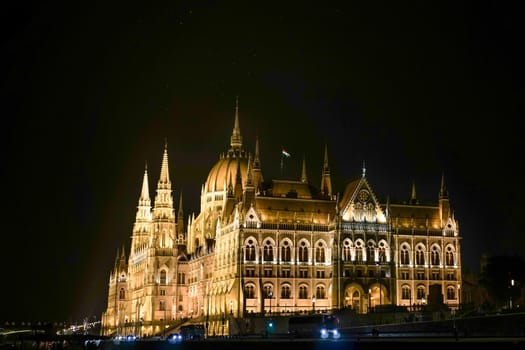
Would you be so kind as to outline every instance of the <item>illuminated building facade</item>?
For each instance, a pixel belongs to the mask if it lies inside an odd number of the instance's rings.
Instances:
[[[461,256],[459,228],[452,212],[443,177],[434,204],[418,203],[414,184],[410,200],[400,203],[380,202],[367,178],[364,165],[359,177],[346,184],[340,194],[333,191],[327,150],[325,146],[319,188],[308,180],[304,158],[300,178],[264,180],[257,139],[253,155],[244,150],[239,124],[239,113],[237,105],[229,148],[211,169],[201,189],[200,214],[189,216],[185,227],[181,195],[176,211],[172,194],[167,148],[165,148],[153,207],[150,198],[147,168],[144,174],[129,253],[123,248],[117,255],[114,268],[110,274],[107,310],[102,315],[102,335],[126,334],[147,335],[160,334],[168,327],[188,318],[206,324],[208,334],[227,334],[241,329],[245,323],[237,321],[251,314],[284,314],[326,311],[349,308],[358,313],[366,313],[380,305],[412,306],[439,301],[454,309],[461,303]]]

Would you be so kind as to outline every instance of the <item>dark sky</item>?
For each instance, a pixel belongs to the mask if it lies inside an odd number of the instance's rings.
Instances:
[[[245,148],[253,151],[256,134],[260,141],[264,178],[278,178],[281,144],[292,154],[284,175],[300,177],[300,161],[305,155],[310,181],[320,184],[323,146],[327,143],[334,184],[339,192],[347,180],[359,175],[364,160],[369,180],[379,198],[408,199],[413,180],[421,201],[436,201],[441,176],[444,172],[453,210],[460,224],[464,266],[477,271],[481,254],[524,254],[525,236],[519,220],[523,216],[525,192],[521,180],[524,167],[523,146],[523,18],[517,1],[359,1],[309,2],[158,1],[148,2],[70,1],[14,2],[2,5],[1,21],[0,82],[3,206],[1,267],[3,285],[0,319],[70,321],[101,315],[106,306],[108,280],[118,247],[129,244],[145,163],[149,166],[151,194],[155,192],[164,144],[167,138],[175,200],[183,192],[185,217],[198,212],[200,188],[220,153],[227,150],[234,120],[235,98],[239,96],[240,122]]]

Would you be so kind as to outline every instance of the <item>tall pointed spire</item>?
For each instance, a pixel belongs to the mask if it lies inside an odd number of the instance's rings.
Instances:
[[[121,255],[120,252],[120,248],[117,247],[117,250],[115,260],[115,264],[114,268],[117,269],[119,260]]]
[[[236,199],[240,200],[241,198],[243,189],[242,178],[240,163],[241,163],[240,160],[237,160],[237,164],[235,176],[234,194]]]
[[[301,182],[306,183],[308,182],[308,180],[306,172],[306,164],[305,155],[303,155],[302,167]]]
[[[145,170],[144,174],[142,187],[141,194],[139,201],[139,205],[150,205],[149,187],[148,182],[148,178],[147,161],[145,165]]]
[[[236,97],[235,118],[234,126],[233,130],[230,144],[233,149],[241,149],[242,145],[242,136],[240,135],[239,120],[239,111],[238,96]]]
[[[182,193],[182,189],[180,194],[179,201],[178,217],[181,218],[183,215],[183,208]]]
[[[255,152],[253,162],[253,168],[256,169],[260,169],[261,164],[260,163],[260,156],[259,139],[257,135],[256,137]]]
[[[320,188],[323,195],[326,196],[331,197],[332,195],[332,187],[330,170],[328,160],[328,155],[327,144],[325,144],[324,151],[324,156],[322,172],[321,184]]]
[[[417,199],[416,192],[416,188],[415,181],[412,182],[411,192],[411,196],[409,202],[411,204],[419,204],[418,200]]]
[[[145,168],[143,179],[141,192],[138,204],[136,216],[136,223],[143,222],[141,223],[148,222],[151,218],[151,201],[149,193],[149,184],[148,177],[147,162]]]
[[[442,173],[441,180],[439,195],[438,201],[439,203],[439,210],[441,219],[441,223],[444,224],[450,216],[451,214],[451,209],[449,200],[448,191],[446,188],[445,184],[444,173]]]
[[[441,182],[439,196],[440,198],[444,198],[448,197],[448,192],[445,185],[445,178],[444,173],[443,171],[441,178]]]
[[[253,159],[252,166],[253,186],[255,187],[256,191],[260,188],[261,183],[264,181],[263,178],[261,166],[260,155],[259,139],[257,135],[256,137],[255,150],[254,158]]]
[[[156,227],[155,237],[157,246],[163,248],[172,247],[175,230],[175,215],[173,203],[171,182],[170,179],[169,174],[167,142],[165,144],[161,169],[157,187],[153,212],[153,217]]]
[[[255,190],[253,178],[254,178],[254,171],[252,165],[253,163],[251,155],[249,153],[248,160],[246,179],[243,191],[243,199],[242,199],[245,204],[245,206],[249,206],[253,205],[255,194]]]
[[[252,162],[251,153],[248,157],[248,161],[247,168],[246,176],[245,187],[253,187],[253,185]]]
[[[127,272],[127,264],[125,250],[124,244],[122,244],[122,248],[120,252],[121,255],[120,256],[118,262],[118,274],[120,277],[123,273]]]
[[[229,197],[232,197],[234,194],[234,190],[232,176],[231,171],[228,175],[227,193],[228,198]]]
[[[168,160],[167,141],[166,139],[165,144],[163,158],[158,186],[159,189],[167,189],[167,188],[171,189],[171,184],[169,176]]]
[[[183,233],[184,234],[183,207],[183,202],[182,189],[179,198],[179,205],[177,217],[177,231],[178,237],[176,238],[182,238]]]

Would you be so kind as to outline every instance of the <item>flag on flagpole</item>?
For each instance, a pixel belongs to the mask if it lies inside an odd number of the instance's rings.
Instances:
[[[291,157],[291,154],[287,152],[283,147],[282,150],[282,154],[283,156],[289,158],[287,157]]]

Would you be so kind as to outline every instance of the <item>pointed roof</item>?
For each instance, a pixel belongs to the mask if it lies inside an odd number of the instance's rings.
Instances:
[[[325,142],[324,153],[323,166],[322,170],[321,183],[320,189],[322,194],[325,196],[332,196],[332,187],[330,170],[328,160],[328,154],[327,145]]]
[[[305,155],[303,155],[302,167],[301,182],[306,183],[308,182],[308,180],[306,172],[306,166]]]
[[[149,192],[148,177],[147,162],[146,162],[141,192],[139,203],[140,206],[149,206],[151,202]]]
[[[362,187],[362,183],[367,181],[366,180],[363,176],[359,178],[354,180],[347,183],[341,196],[340,201],[341,208],[343,211],[348,204],[357,191],[357,189]]]
[[[179,202],[178,217],[181,218],[183,217],[183,202],[182,198],[183,198],[182,194],[182,190],[181,190],[179,198]]]
[[[203,193],[210,192],[227,190],[227,181],[230,174],[237,174],[238,166],[239,166],[238,162],[240,159],[240,173],[242,181],[246,181],[248,156],[246,151],[242,149],[242,138],[240,134],[238,106],[238,97],[237,99],[234,126],[230,141],[231,146],[225,155],[222,155],[218,161],[211,169],[209,173],[205,184],[203,188]],[[231,179],[234,183],[236,180],[236,176]]]
[[[256,169],[260,169],[261,164],[260,163],[260,156],[259,143],[259,139],[257,135],[256,137],[255,150],[253,162],[253,168]]]
[[[253,186],[253,181],[252,168],[252,164],[251,166],[252,161],[251,154],[248,156],[247,173],[245,187],[249,187]]]
[[[168,158],[167,141],[166,139],[163,157],[160,175],[158,183],[158,187],[159,189],[163,188],[167,188],[169,186],[171,189],[171,184],[169,176]]]
[[[329,171],[328,153],[327,144],[325,144],[324,151],[323,167],[323,171]]]
[[[235,118],[234,127],[232,132],[230,144],[233,149],[240,149],[242,146],[242,137],[240,133],[239,122],[239,113],[238,96],[236,97]]]
[[[446,189],[445,182],[445,178],[444,173],[443,171],[441,178],[440,190],[439,195],[440,198],[448,198],[448,190]]]

